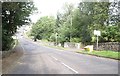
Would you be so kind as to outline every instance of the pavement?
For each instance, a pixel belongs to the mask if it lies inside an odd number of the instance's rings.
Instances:
[[[2,67],[2,73],[4,73],[8,71],[8,69],[9,71],[11,67],[14,66],[15,63],[16,65],[15,61],[19,60],[20,57],[23,56],[23,50],[21,46],[20,45],[19,43],[14,49],[12,49],[13,52],[9,55],[3,58],[2,59],[2,63],[1,61]]]
[[[37,43],[38,42],[33,42],[33,41],[23,37],[20,37],[19,39],[20,45],[23,50],[24,54],[19,58],[21,59],[16,60],[16,61],[13,66],[10,66],[12,67],[3,74],[118,74],[118,61],[116,60],[105,58],[104,58],[93,56],[88,55],[80,54],[73,52],[61,50],[44,46]]]

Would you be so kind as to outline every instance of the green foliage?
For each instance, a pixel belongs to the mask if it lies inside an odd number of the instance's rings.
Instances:
[[[81,39],[79,38],[73,38],[72,37],[71,42],[76,42],[77,43],[81,42]]]
[[[9,36],[3,35],[2,38],[4,39],[1,39],[5,41],[2,41],[2,50],[5,51],[10,49],[11,47],[12,49],[12,44],[14,41],[11,36]],[[3,46],[4,46],[4,47],[3,48]]]
[[[119,26],[120,29],[120,15],[119,8],[118,8],[120,5],[119,6],[120,2],[119,0],[117,0],[113,2],[110,4],[109,14],[111,15],[109,15],[110,19],[110,23],[113,25],[115,25]]]
[[[71,41],[72,33],[73,35],[72,23],[72,19],[74,8],[72,4],[65,4],[64,7],[63,11],[65,12],[62,13],[58,12],[60,13],[56,15],[59,17],[59,23],[56,23],[60,25],[61,26],[57,27],[57,29],[59,37],[58,42],[63,42],[61,43],[66,42],[70,42]],[[58,20],[58,19],[57,18],[57,20]]]
[[[102,41],[107,42],[120,42],[120,28],[119,30],[118,26],[107,26],[105,30],[103,32],[102,30],[101,42],[104,42]]]
[[[110,10],[111,3],[107,2],[81,2],[76,9],[72,4],[65,4],[64,9],[63,8],[62,12],[57,12],[57,17],[56,19],[49,17],[42,17],[33,27],[31,34],[32,36],[36,36],[39,39],[47,39],[47,40],[59,43],[70,42],[77,42],[90,43],[90,44],[96,41],[96,38],[93,33],[94,30],[100,30],[102,35],[100,37],[99,42],[104,42],[113,41],[118,42],[120,41],[119,36],[120,38],[120,28],[119,24],[118,19],[115,20],[118,20],[114,22],[117,22],[116,25],[111,24],[110,17],[111,14],[110,13],[109,14]],[[58,35],[55,34],[57,33]],[[117,16],[116,18],[118,18]],[[113,26],[110,26],[111,25]]]
[[[80,9],[76,9],[73,19],[75,20],[73,20],[73,24],[74,26],[72,27],[76,29],[77,36],[80,38],[81,38],[81,42],[85,43],[86,42],[90,42],[91,40],[91,34],[90,34],[92,30],[91,30],[90,26],[91,28],[90,24],[91,25],[93,21],[92,14],[91,14],[93,10],[92,9],[92,5],[93,7],[92,3],[88,2],[84,2],[86,3],[80,3],[78,8]]]
[[[32,2],[3,2],[2,5],[2,50],[6,50],[10,49],[12,42],[13,41],[12,36],[16,33],[17,27],[19,27],[26,24],[27,23],[31,22],[30,21],[29,17],[31,13],[35,10],[34,6]]]
[[[94,3],[93,14],[93,20],[94,18],[93,24],[95,29],[100,29],[98,30],[103,29],[104,29],[105,25],[109,25],[108,22],[109,16],[108,11],[109,13],[109,9],[110,3],[108,2],[101,2],[97,3]]]
[[[47,16],[40,18],[38,22],[34,25],[33,26],[31,32],[31,36],[33,36],[37,38],[38,39],[43,39],[52,40],[49,38],[53,38],[52,34],[54,33],[55,24],[55,20],[54,17],[50,16]]]

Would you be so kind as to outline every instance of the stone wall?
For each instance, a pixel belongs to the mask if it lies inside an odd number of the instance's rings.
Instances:
[[[120,42],[106,42],[104,43],[99,43],[98,46],[98,50],[107,50],[120,51]],[[96,44],[94,44],[94,49],[96,49]]]
[[[65,42],[64,45],[64,47],[69,48],[73,48],[80,49],[81,47],[81,43],[75,43]]]
[[[81,43],[77,43],[65,42],[63,46],[63,47],[68,48],[73,48],[80,49],[81,47]],[[51,46],[55,46],[56,45],[55,42],[47,42],[43,44],[47,44]],[[57,46],[62,46],[62,44],[60,43],[58,43]]]
[[[98,46],[98,50],[112,50],[118,52],[116,51],[120,51],[120,42],[106,42],[104,43],[99,43]],[[65,42],[64,45],[65,48],[74,48],[78,49],[83,48],[88,45],[92,45],[93,44],[93,49],[96,50],[96,43],[86,44],[78,43]],[[51,46],[55,46],[55,43],[53,42],[45,42],[43,43]],[[62,46],[60,43],[56,46]]]

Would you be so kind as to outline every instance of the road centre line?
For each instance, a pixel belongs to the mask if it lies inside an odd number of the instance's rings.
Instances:
[[[21,47],[23,51],[24,53],[25,51],[25,50],[21,43],[20,44],[20,40],[19,42]]]
[[[53,56],[50,56],[56,60],[59,60]]]
[[[79,72],[75,70],[69,66],[62,62],[60,63],[62,64],[71,70],[76,73],[77,73]]]
[[[69,66],[64,63],[60,61],[60,63],[72,71],[76,73],[77,73],[79,72],[75,70]],[[53,56],[50,56],[53,58],[58,61],[58,59]]]
[[[72,71],[76,73],[77,73],[79,72],[75,70],[69,66],[64,63],[60,61],[60,63]],[[57,61],[59,61],[56,57],[52,56],[51,57]],[[22,49],[25,51],[24,47],[21,45]],[[62,51],[58,49],[57,49],[55,50]],[[36,43],[32,42],[35,44],[38,44]],[[49,48],[48,46],[47,48]],[[60,52],[60,54],[61,54],[61,53]]]

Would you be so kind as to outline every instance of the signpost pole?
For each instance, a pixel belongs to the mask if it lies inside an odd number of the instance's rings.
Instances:
[[[100,36],[101,34],[99,30],[94,30],[94,35],[96,35],[97,37],[96,49],[97,51],[98,49],[98,36]]]

